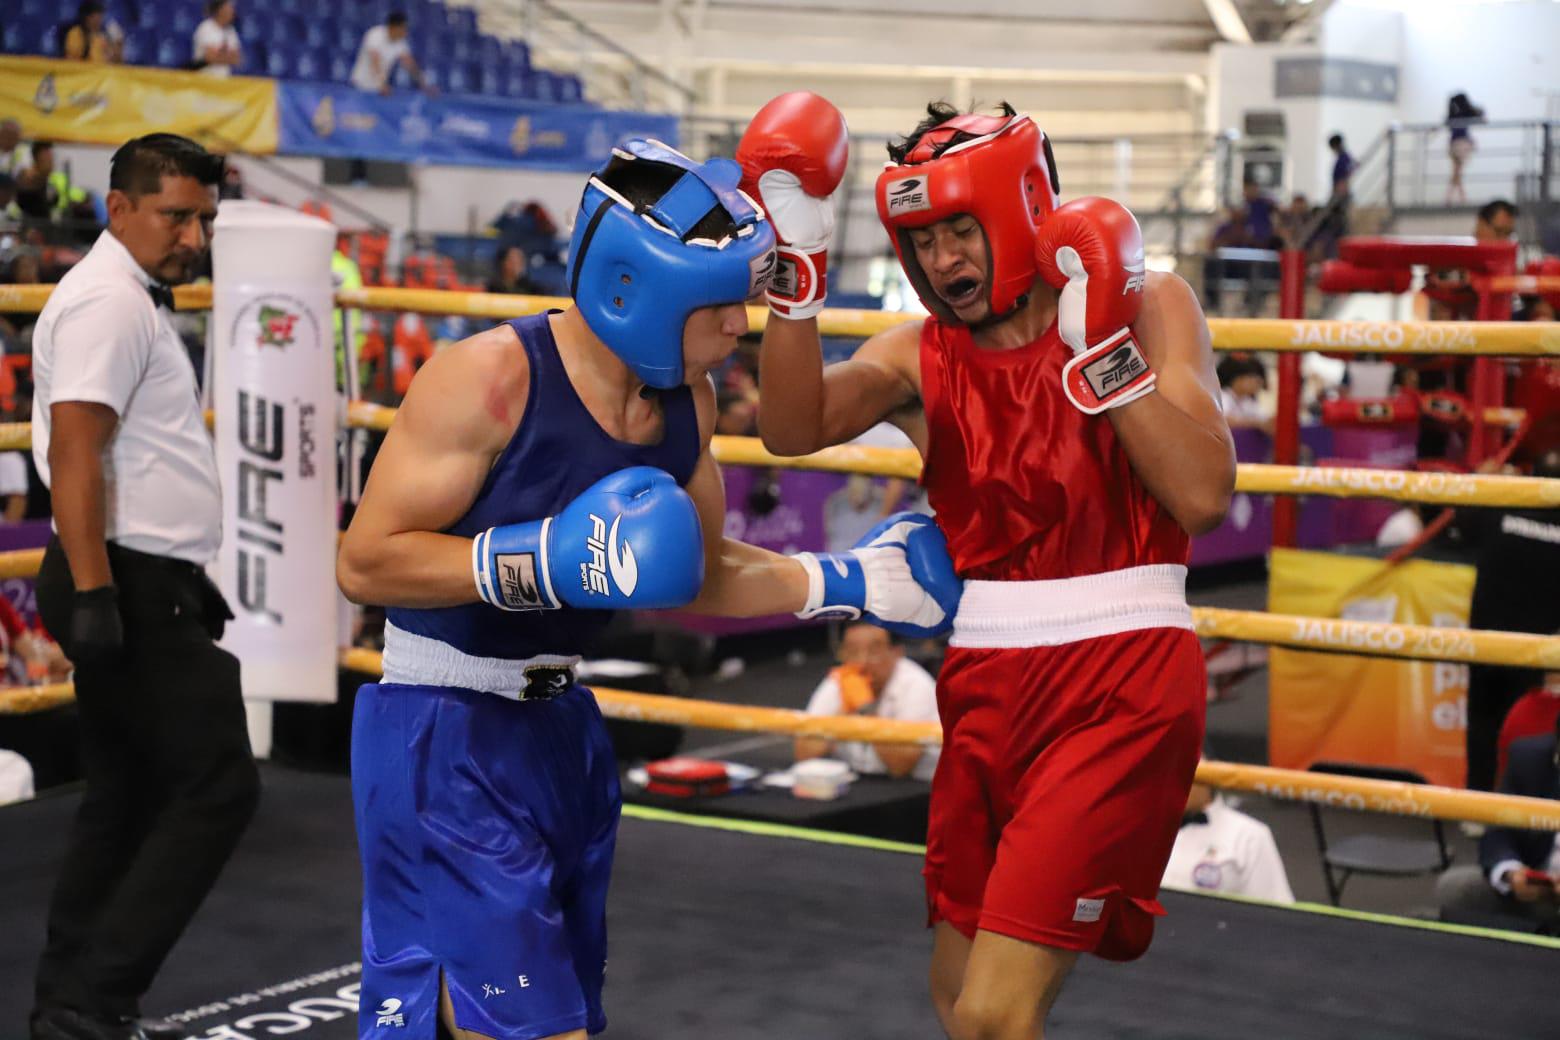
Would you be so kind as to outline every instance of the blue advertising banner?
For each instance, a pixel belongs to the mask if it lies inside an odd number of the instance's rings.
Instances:
[[[676,147],[679,127],[675,116],[606,110],[588,106],[489,100],[454,96],[433,97],[407,92],[387,96],[365,93],[348,86],[323,83],[278,81],[279,153],[459,165],[516,166],[568,171],[589,171],[604,162],[613,146],[629,136],[653,137]]]

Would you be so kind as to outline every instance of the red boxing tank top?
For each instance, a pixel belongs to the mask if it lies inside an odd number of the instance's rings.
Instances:
[[[920,346],[922,394],[930,436],[922,481],[961,578],[1015,581],[1067,578],[1150,564],[1187,564],[1189,536],[1137,479],[1106,415],[1087,416],[1065,399],[1060,370],[1072,354],[1053,326],[1038,339],[1016,350],[996,351],[975,347],[968,327],[929,320],[923,324]]]

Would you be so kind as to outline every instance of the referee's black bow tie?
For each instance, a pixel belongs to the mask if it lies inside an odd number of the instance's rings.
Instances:
[[[1193,824],[1208,824],[1209,820],[1205,812],[1198,811],[1183,814],[1180,826],[1184,827]]]
[[[174,309],[174,298],[172,289],[168,286],[154,282],[147,284],[147,289],[155,305],[165,307],[171,311]]]

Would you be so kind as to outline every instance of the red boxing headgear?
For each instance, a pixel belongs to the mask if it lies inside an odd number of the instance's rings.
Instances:
[[[878,178],[875,191],[879,216],[891,236],[900,262],[924,305],[940,319],[951,324],[959,320],[933,290],[909,243],[908,232],[965,213],[979,222],[989,248],[988,301],[992,316],[1003,316],[1020,304],[1037,275],[1034,245],[1037,228],[1059,205],[1059,188],[1049,140],[1027,115],[999,116],[960,115],[925,132],[900,165],[889,163]]]

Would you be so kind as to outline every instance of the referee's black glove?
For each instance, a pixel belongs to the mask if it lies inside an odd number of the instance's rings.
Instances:
[[[70,654],[75,664],[101,663],[115,657],[123,647],[123,626],[119,610],[117,588],[112,584],[76,592],[73,599],[70,626]]]

